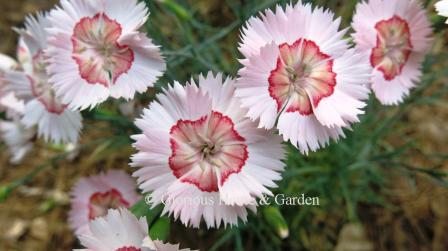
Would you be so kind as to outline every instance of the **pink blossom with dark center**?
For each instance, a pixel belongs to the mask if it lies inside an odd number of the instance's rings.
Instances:
[[[187,83],[185,87],[176,82],[161,94],[156,99],[136,122],[142,133],[131,137],[137,142],[133,145],[139,152],[132,157],[131,165],[139,168],[134,173],[143,192],[150,193],[149,202],[152,206],[164,203],[164,212],[180,219],[186,225],[198,227],[203,218],[208,227],[218,227],[222,224],[237,225],[238,219],[247,220],[247,209],[256,210],[255,199],[272,194],[268,188],[276,186],[274,182],[281,179],[280,172],[284,166],[282,160],[284,153],[280,138],[271,131],[258,128],[256,124],[244,116],[246,111],[235,96],[234,79],[223,79],[221,74],[214,76],[211,72],[206,76],[199,76],[199,83]]]
[[[424,8],[418,0],[369,0],[358,3],[356,7],[356,12],[353,18],[352,26],[355,32],[352,35],[356,44],[357,51],[369,53],[370,63],[373,68],[370,80],[371,84],[371,88],[379,101],[385,105],[396,105],[402,102],[405,97],[409,95],[411,90],[419,83],[421,75],[421,67],[425,56],[431,44],[431,26]]]
[[[132,99],[136,93],[144,93],[149,87],[153,87],[158,78],[162,76],[166,66],[159,49],[145,33],[139,31],[150,15],[144,3],[136,0],[61,0],[60,5],[51,11],[49,15],[51,26],[48,30],[50,35],[48,41],[49,47],[46,51],[48,58],[48,71],[51,75],[50,79],[57,95],[61,96],[64,103],[73,109],[84,109],[91,108],[103,102],[110,97],[117,98]]]
[[[339,30],[340,18],[334,19],[333,12],[319,8],[314,8],[309,4],[304,4],[300,1],[294,5],[290,4],[283,8],[279,6],[273,11],[268,9],[256,17],[251,17],[241,31],[241,40],[239,48],[244,58],[240,61],[244,67],[238,71],[239,78],[236,83],[236,95],[241,101],[243,107],[248,109],[247,116],[261,127],[268,129],[277,128],[285,141],[289,141],[304,154],[328,145],[331,139],[336,141],[345,136],[342,128],[350,128],[352,124],[359,121],[359,116],[364,113],[365,101],[368,97],[369,90],[367,86],[371,69],[366,55],[349,48],[348,41],[343,38],[347,30]]]

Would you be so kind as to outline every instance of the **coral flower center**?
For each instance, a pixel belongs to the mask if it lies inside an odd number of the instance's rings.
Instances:
[[[392,17],[392,18],[378,22],[375,26],[377,33],[377,42],[376,47],[373,48],[370,58],[371,65],[383,73],[385,79],[390,81],[400,74],[410,55],[413,47],[411,41],[411,36],[408,24],[406,21],[397,16]]]
[[[277,65],[275,69],[271,71],[269,78],[269,91],[270,95],[277,103],[278,112],[284,109],[288,112],[298,112],[302,115],[309,115],[313,113],[313,108],[316,108],[322,99],[333,94],[336,83],[336,73],[333,72],[333,61],[329,55],[321,52],[319,47],[312,41],[304,39],[300,39],[291,45],[284,43],[279,46],[280,54],[277,60]]]
[[[89,203],[89,218],[90,220],[103,216],[107,215],[107,211],[110,209],[117,209],[121,207],[127,208],[131,205],[124,199],[120,192],[115,189],[110,190],[102,193],[98,192],[91,195]]]
[[[240,172],[248,157],[247,145],[245,143],[245,139],[235,130],[233,121],[229,117],[214,111],[211,114],[194,121],[188,120],[180,120],[171,129],[170,133],[171,139],[170,139],[172,154],[169,160],[169,165],[175,175],[180,181],[196,185],[200,190],[208,192],[214,192],[218,191],[218,184],[223,185],[226,180],[231,174]]]
[[[107,87],[111,84],[115,84],[116,80],[130,69],[134,60],[134,51],[125,45],[120,45],[118,42],[122,32],[122,26],[114,20],[111,20],[105,13],[97,13],[93,18],[86,17],[82,18],[75,26],[71,40],[72,40],[73,50],[72,58],[76,61],[81,77],[90,84],[101,84]]]
[[[46,72],[46,68],[47,64],[44,60],[43,52],[39,50],[33,58],[32,62],[33,66],[32,71],[33,71],[31,76],[27,76],[31,84],[31,88],[33,96],[43,105],[49,113],[59,114],[63,113],[67,106],[61,103],[59,99],[56,96],[48,80],[48,76]]]
[[[134,247],[130,246],[132,247],[124,247],[116,249],[115,251],[141,251],[141,249],[139,248]]]

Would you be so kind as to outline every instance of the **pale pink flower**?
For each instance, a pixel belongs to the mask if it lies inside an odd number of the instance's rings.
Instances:
[[[437,11],[440,16],[448,17],[448,0],[440,0],[442,1],[438,1],[435,5],[435,7]],[[448,25],[448,20],[446,22]]]
[[[0,111],[5,111],[8,118],[12,119],[16,119],[17,117],[22,115],[24,111],[24,105],[23,101],[17,99],[15,95],[9,90],[8,86],[8,82],[5,78],[5,74],[9,71],[17,68],[18,66],[16,61],[10,57],[6,55],[0,54]]]
[[[20,164],[26,155],[32,150],[33,146],[33,140],[35,136],[35,132],[33,128],[26,128],[20,121],[16,120],[8,121],[0,120],[0,137],[5,143],[11,155],[10,162],[12,164]]]
[[[25,106],[23,100],[21,100],[17,99],[17,98],[13,92],[10,92],[5,95],[1,97],[0,98],[0,111],[4,111],[6,112],[6,116],[8,119],[15,120],[21,118],[23,115],[25,110]]]
[[[330,139],[338,140],[344,134],[342,129],[358,121],[358,116],[362,114],[369,91],[367,85],[369,78],[370,68],[364,55],[355,53],[349,46],[348,41],[342,38],[347,30],[339,30],[340,18],[334,20],[333,12],[319,8],[312,9],[310,4],[303,5],[300,0],[296,5],[287,5],[285,10],[278,6],[275,12],[267,9],[259,18],[251,17],[242,31],[242,40],[239,49],[245,58],[240,61],[244,66],[239,72],[236,95],[240,98],[243,106],[249,109],[247,116],[254,120],[260,119],[259,126],[270,129],[276,125],[284,140],[288,140],[302,152],[314,151],[328,144]]]
[[[189,251],[189,249],[179,249],[179,245],[164,244],[160,241],[152,241],[148,236],[148,228],[145,216],[138,219],[132,213],[125,209],[110,209],[105,217],[97,218],[89,223],[89,232],[85,234],[77,235],[81,243],[87,249],[75,249],[79,251]]]
[[[45,14],[39,13],[36,17],[30,16],[26,18],[25,29],[20,29],[16,30],[21,34],[24,42],[23,46],[27,47],[31,56],[31,67],[24,66],[21,71],[8,71],[5,77],[9,84],[10,88],[18,98],[25,100],[26,104],[22,123],[27,127],[37,126],[38,136],[43,138],[47,141],[51,141],[55,143],[76,143],[82,126],[82,118],[79,112],[68,109],[67,105],[61,101],[54,91],[49,81],[49,77],[46,71],[48,67],[47,66],[46,58],[43,52],[47,47],[47,34],[46,29],[50,26]]]
[[[12,91],[0,97],[0,111],[4,111],[8,120],[0,120],[0,138],[6,145],[11,155],[10,162],[12,164],[20,164],[29,151],[30,152],[33,146],[33,140],[35,136],[35,132],[34,128],[27,128],[21,123],[20,119],[22,118],[24,111],[24,105],[23,101],[17,99]]]
[[[31,53],[26,44],[23,37],[21,36],[20,35],[19,40],[17,46],[16,53],[17,59],[21,69],[26,72],[32,72],[33,63],[33,59]]]
[[[156,241],[151,240],[149,236],[147,236],[144,240],[144,242],[142,246],[146,248],[149,248],[150,251],[190,251],[190,249],[180,249],[180,244],[176,244],[164,243],[163,242],[159,240],[154,240]]]
[[[5,78],[6,73],[18,67],[18,65],[16,61],[8,56],[0,54],[0,111],[5,112],[8,120],[0,120],[0,138],[6,145],[11,155],[10,162],[12,164],[20,164],[23,159],[31,150],[33,146],[32,138],[34,138],[35,134],[34,130],[29,128],[25,128],[23,124],[20,121],[25,109],[24,102],[16,98],[15,94],[9,90],[10,83]]]
[[[140,151],[132,157],[132,166],[141,168],[134,173],[143,192],[151,192],[149,203],[153,206],[164,203],[164,213],[172,214],[186,225],[199,226],[202,216],[208,227],[219,227],[222,221],[225,226],[237,224],[238,217],[246,221],[247,209],[256,210],[255,198],[273,194],[266,187],[276,187],[274,181],[280,180],[284,165],[281,160],[284,156],[281,138],[264,129],[259,129],[255,123],[244,117],[246,111],[240,107],[240,103],[234,96],[234,81],[229,78],[223,81],[221,73],[216,76],[210,73],[205,77],[199,76],[199,88],[193,81],[184,87],[176,82],[161,94],[157,96],[158,102],[153,102],[136,123],[143,133],[132,137],[136,142],[133,146]]]
[[[18,67],[18,65],[16,61],[12,58],[6,55],[2,54],[0,54],[0,97],[6,94],[4,88],[5,84],[6,86],[5,73],[8,71]]]
[[[356,43],[358,50],[369,53],[370,64],[373,68],[373,75],[371,79],[371,88],[380,102],[385,105],[396,105],[404,99],[420,80],[421,74],[421,66],[425,55],[431,44],[431,27],[425,11],[418,0],[370,0],[369,1],[358,3],[352,25],[355,33],[352,35]]]
[[[104,173],[94,176],[83,178],[76,183],[71,192],[71,209],[69,215],[69,222],[72,229],[77,233],[86,233],[88,230],[88,223],[97,217],[105,216],[109,208],[110,209],[116,209],[121,207],[128,208],[134,204],[140,199],[140,195],[136,191],[137,187],[134,179],[124,172],[116,170],[112,170],[104,174]]]
[[[9,70],[14,68],[18,66],[16,61],[12,58],[4,54],[0,54],[0,70],[3,71]]]
[[[141,93],[152,87],[154,83],[163,73],[166,66],[158,47],[143,33],[137,31],[147,20],[149,13],[144,3],[137,3],[137,0],[62,0],[61,5],[50,13],[51,28],[47,29],[51,35],[49,39],[50,46],[47,52],[50,65],[48,69],[57,94],[63,96],[63,101],[69,104],[71,108],[82,109],[94,106],[104,101],[109,97],[130,99],[134,97],[136,92]]]

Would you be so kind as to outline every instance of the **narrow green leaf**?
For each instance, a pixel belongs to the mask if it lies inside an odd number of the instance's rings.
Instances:
[[[0,189],[0,203],[4,202],[9,196],[11,194],[12,190],[9,186],[1,186]]]
[[[134,204],[130,209],[131,212],[138,218],[145,216],[150,211],[149,207],[146,203],[144,199],[141,199],[141,200]]]
[[[151,239],[164,241],[168,238],[170,230],[170,220],[169,218],[164,216],[157,219],[151,227],[149,231],[149,235]]]
[[[272,227],[279,237],[283,239],[287,238],[289,235],[289,229],[286,221],[278,208],[273,206],[264,207],[262,212],[265,219],[269,226]]]
[[[162,212],[163,206],[164,205],[159,205],[154,208],[151,209],[150,205],[147,204],[146,199],[145,201],[146,196],[142,199],[133,205],[130,209],[131,212],[138,218],[145,216],[148,223],[149,228],[154,224],[155,220],[159,217],[161,212]]]
[[[173,13],[181,20],[184,21],[188,21],[192,19],[192,17],[188,11],[183,7],[172,0],[160,0],[161,3]]]

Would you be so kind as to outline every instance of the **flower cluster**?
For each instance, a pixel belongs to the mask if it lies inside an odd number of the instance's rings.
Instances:
[[[422,61],[431,44],[431,27],[424,9],[417,0],[369,0],[358,3],[352,24],[354,45],[348,40],[347,28],[341,28],[341,20],[328,10],[299,2],[263,12],[257,17],[251,17],[241,30],[241,40],[238,48],[242,55],[241,68],[235,78],[210,73],[184,84],[175,81],[163,90],[135,122],[142,133],[132,136],[137,153],[131,157],[135,180],[123,171],[112,171],[79,180],[73,189],[69,222],[86,250],[179,250],[178,246],[150,240],[145,218],[138,219],[127,210],[141,199],[137,187],[146,195],[151,208],[163,206],[162,214],[171,215],[187,226],[199,227],[203,220],[209,229],[247,221],[248,209],[256,213],[256,199],[272,196],[271,190],[282,177],[285,153],[283,141],[289,142],[303,154],[308,154],[344,137],[344,131],[359,122],[371,90],[383,105],[398,105],[420,81]],[[82,126],[81,110],[94,108],[109,98],[132,100],[137,93],[143,93],[163,75],[166,65],[159,47],[140,29],[150,16],[147,7],[136,0],[62,0],[53,10],[27,17],[23,28],[15,28],[20,36],[16,61],[6,56],[0,56],[0,108],[6,112],[6,120],[0,122],[0,134],[13,154],[11,161],[17,163],[30,151],[36,137],[55,144],[77,144]],[[435,5],[442,15],[446,15],[447,0]],[[215,203],[190,203],[195,200],[210,201]]]

